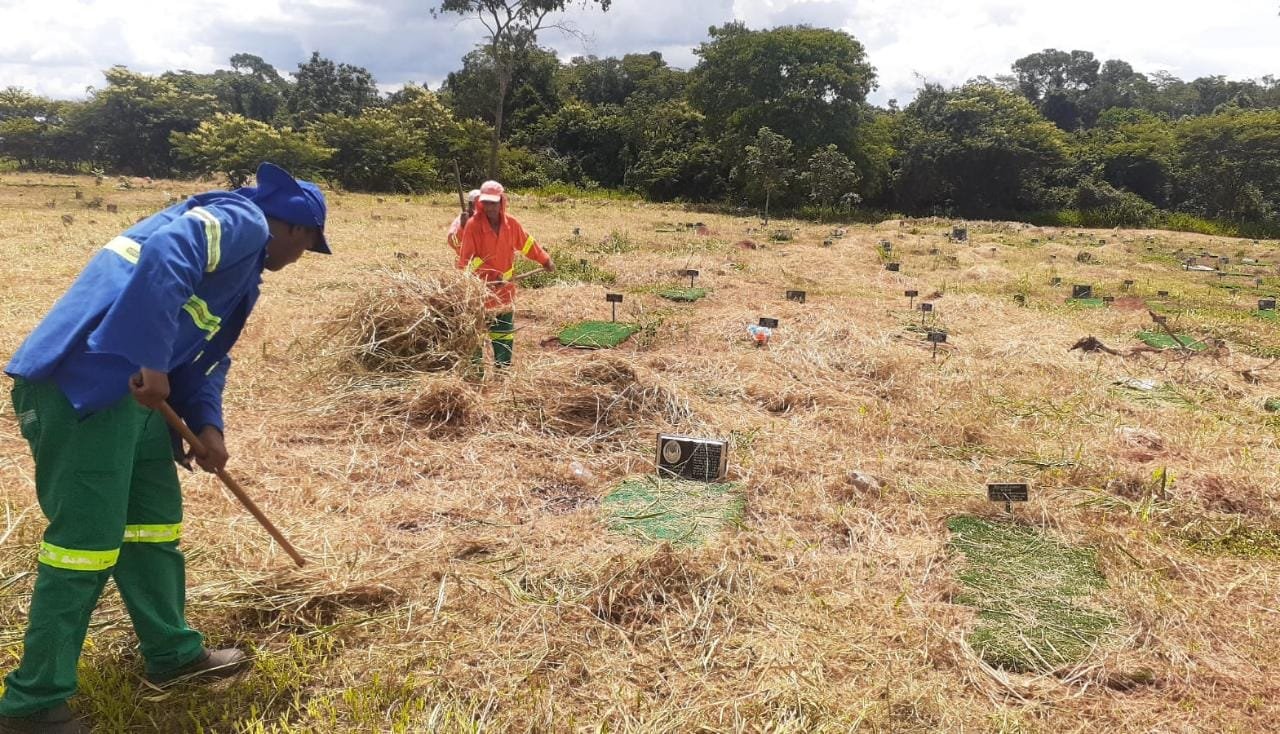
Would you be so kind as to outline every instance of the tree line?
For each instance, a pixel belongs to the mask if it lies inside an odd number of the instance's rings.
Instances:
[[[561,60],[529,38],[496,56],[492,42],[466,55],[437,90],[411,84],[384,95],[367,69],[313,55],[288,76],[251,53],[232,56],[229,69],[206,73],[179,70],[151,76],[114,66],[84,100],[53,100],[13,87],[0,91],[0,155],[25,170],[82,171],[160,177],[218,174],[239,185],[263,158],[350,190],[424,192],[452,187],[455,160],[469,183],[494,175],[517,190],[562,185],[586,189],[624,190],[651,200],[699,202],[838,218],[867,212],[1013,218],[1092,226],[1165,226],[1258,236],[1280,234],[1280,81],[1205,77],[1186,82],[1163,72],[1144,74],[1122,60],[1100,60],[1087,51],[1044,50],[1017,60],[1007,74],[975,79],[955,88],[926,82],[909,105],[874,106],[867,101],[877,77],[862,43],[844,31],[801,26],[756,30],[731,22],[711,29],[691,70],[672,68],[658,52]]]

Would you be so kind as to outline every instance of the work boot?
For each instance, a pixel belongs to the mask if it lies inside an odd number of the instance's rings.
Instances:
[[[174,671],[159,675],[148,675],[147,679],[150,683],[158,685],[179,682],[206,682],[233,677],[242,671],[249,664],[249,659],[243,651],[235,648],[226,648],[215,650],[205,650],[200,658]]]
[[[89,734],[91,728],[76,717],[65,703],[54,708],[41,711],[26,717],[14,717],[0,716],[0,734]]]

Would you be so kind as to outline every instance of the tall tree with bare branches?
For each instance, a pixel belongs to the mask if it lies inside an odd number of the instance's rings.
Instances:
[[[543,30],[553,29],[576,34],[571,24],[555,20],[554,15],[564,10],[569,4],[578,4],[586,8],[597,4],[603,12],[608,10],[612,0],[442,0],[433,14],[450,14],[477,20],[483,25],[487,33],[483,47],[493,62],[498,90],[489,163],[490,176],[496,178],[498,174],[499,155],[507,94],[517,66],[528,52],[535,47],[538,33]]]

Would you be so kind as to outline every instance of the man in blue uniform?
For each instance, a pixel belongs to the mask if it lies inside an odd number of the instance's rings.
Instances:
[[[22,662],[6,679],[0,706],[0,732],[88,732],[65,705],[76,689],[76,669],[91,613],[108,578],[114,578],[139,638],[147,679],[157,683],[232,675],[245,666],[246,656],[239,649],[206,650],[201,635],[186,625],[184,559],[178,548],[182,517],[181,489],[174,464],[175,442],[157,408],[166,398],[200,437],[208,453],[194,458],[205,471],[215,471],[228,461],[223,439],[222,392],[230,362],[228,355],[257,300],[263,269],[277,271],[297,261],[306,250],[330,253],[323,233],[327,205],[319,188],[265,162],[257,171],[257,186],[198,195],[139,222],[96,253],[76,281],[21,346],[4,371],[15,380],[12,396],[21,431],[35,458],[37,499],[49,522],[41,545]]]

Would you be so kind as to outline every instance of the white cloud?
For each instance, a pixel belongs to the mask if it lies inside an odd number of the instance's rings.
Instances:
[[[697,61],[691,50],[706,38],[707,27],[738,18],[754,28],[796,23],[842,27],[863,42],[881,81],[873,101],[909,100],[922,78],[953,85],[978,75],[1005,74],[1015,59],[1048,47],[1092,50],[1100,59],[1122,58],[1142,71],[1168,70],[1185,79],[1215,73],[1239,79],[1280,73],[1276,65],[1280,21],[1275,0],[1222,0],[1214,4],[1182,0],[848,0],[615,0],[609,13],[575,11],[570,17],[591,38],[587,44],[571,37],[547,35],[542,39],[565,58],[586,53],[609,55],[660,50],[673,65],[688,67]],[[0,36],[0,86],[18,85],[56,96],[81,96],[87,86],[101,83],[101,70],[118,63],[149,73],[178,68],[206,71],[225,66],[234,52],[256,53],[287,73],[315,49],[329,57],[369,68],[387,89],[409,81],[438,83],[480,38],[479,25],[430,17],[431,2],[416,0],[227,0],[218,2],[126,0],[0,0],[0,26],[10,31]]]

